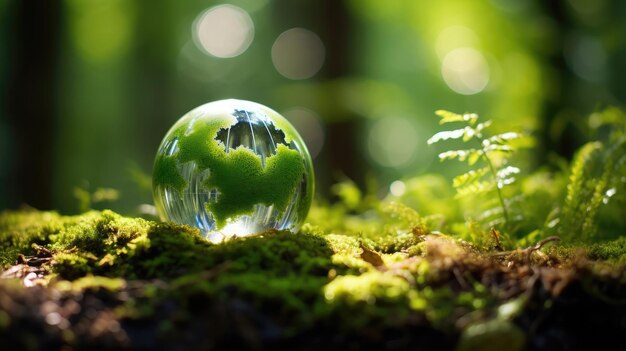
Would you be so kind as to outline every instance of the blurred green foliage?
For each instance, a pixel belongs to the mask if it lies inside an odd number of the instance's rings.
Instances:
[[[567,160],[579,146],[594,138],[586,116],[608,104],[624,105],[626,90],[621,82],[626,69],[626,4],[617,0],[518,1],[488,0],[426,2],[407,0],[381,1],[246,0],[216,1],[104,1],[60,0],[42,4],[8,0],[0,2],[0,132],[0,181],[8,188],[0,194],[0,208],[16,207],[23,203],[70,212],[78,210],[72,188],[117,188],[120,198],[110,206],[126,213],[152,200],[143,175],[151,173],[156,148],[168,128],[184,113],[205,102],[232,97],[258,101],[290,116],[287,112],[300,108],[310,112],[310,122],[320,126],[323,133],[309,140],[322,148],[314,163],[322,197],[333,199],[332,185],[347,175],[363,191],[372,177],[377,183],[376,197],[383,196],[392,182],[400,179],[415,197],[450,191],[434,173],[449,178],[463,172],[462,166],[436,162],[440,147],[426,147],[426,139],[439,130],[431,112],[441,108],[459,112],[472,111],[494,121],[494,134],[511,130],[536,136],[536,152],[519,155],[529,170],[544,169],[523,181],[529,190],[536,182],[561,182],[547,173],[564,162],[545,162],[563,157]],[[252,40],[239,55],[224,59],[211,54],[211,32],[201,28],[203,15],[226,3],[236,7],[252,20]],[[281,34],[292,28],[305,28],[323,43],[321,68],[308,79],[289,79],[277,62],[298,56],[307,49],[278,52],[276,43]],[[434,199],[429,205],[449,217],[460,214]],[[537,188],[533,196],[545,199],[559,197],[547,186]],[[312,124],[302,124],[300,131],[306,135]],[[238,38],[230,36],[225,45],[235,45]],[[339,197],[350,196],[339,188]],[[45,122],[45,131],[36,129]],[[33,111],[28,106],[43,106]]]

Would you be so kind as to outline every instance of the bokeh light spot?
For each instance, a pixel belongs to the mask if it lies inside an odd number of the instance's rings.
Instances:
[[[403,181],[397,180],[390,184],[390,191],[391,195],[398,197],[400,197],[404,195],[406,191],[406,185]]]
[[[459,48],[449,52],[443,60],[441,69],[443,78],[448,87],[459,94],[468,95],[477,94],[485,89],[489,81],[490,76],[489,67],[485,58],[480,52],[472,48]]]
[[[272,47],[272,61],[277,71],[282,75],[287,78],[295,80],[307,79],[315,75],[321,68],[324,62],[325,56],[325,47],[318,35],[311,31],[301,28],[292,28],[279,35]]]
[[[253,40],[254,34],[254,25],[250,17],[247,12],[240,8],[232,5],[220,5],[211,8],[200,14],[194,23],[193,28],[194,39],[197,45],[210,55],[221,58],[229,58],[238,56],[247,50]]]
[[[372,160],[384,167],[399,168],[408,166],[414,158],[419,140],[417,130],[413,123],[408,119],[395,117],[388,117],[376,121],[371,127],[369,131],[368,142],[368,148],[369,154]]]
[[[324,145],[325,133],[319,116],[313,111],[303,108],[298,107],[285,111],[283,114],[292,124],[300,134],[306,144],[312,158],[315,158],[319,153]]]

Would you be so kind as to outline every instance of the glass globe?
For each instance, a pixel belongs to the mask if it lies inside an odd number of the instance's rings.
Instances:
[[[272,109],[254,102],[238,100],[220,100],[203,105],[191,111],[178,120],[165,136],[158,150],[153,170],[153,196],[159,216],[164,220],[169,220],[198,228],[207,239],[217,243],[230,236],[245,236],[271,228],[278,229],[298,230],[309,210],[314,192],[314,175],[310,155],[300,135],[286,119]]]

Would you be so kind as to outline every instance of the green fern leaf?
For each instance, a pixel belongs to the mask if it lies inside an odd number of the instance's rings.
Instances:
[[[453,139],[461,139],[464,143],[477,145],[477,147],[460,150],[451,150],[440,153],[438,157],[442,160],[455,159],[462,162],[467,162],[470,167],[481,161],[484,167],[469,171],[454,178],[453,185],[456,189],[458,198],[473,195],[483,195],[492,191],[496,193],[498,202],[501,209],[498,213],[501,219],[496,218],[492,223],[505,223],[508,228],[509,220],[506,200],[501,189],[505,186],[515,182],[515,175],[520,172],[519,168],[510,166],[502,168],[507,162],[508,155],[515,150],[508,141],[519,138],[520,134],[512,132],[499,134],[491,137],[486,137],[482,135],[491,124],[490,120],[479,123],[477,114],[457,114],[452,112],[440,110],[435,113],[440,117],[440,124],[459,122],[466,124],[464,128],[439,132],[428,140],[428,144]],[[485,176],[491,174],[490,178]]]
[[[511,146],[507,145],[493,144],[486,144],[488,145],[484,145],[483,150],[486,152],[495,152],[510,153],[514,151],[514,150]]]
[[[581,237],[580,233],[584,226],[588,231],[592,227],[589,215],[595,213],[590,213],[596,206],[592,199],[598,191],[597,186],[604,186],[602,183],[595,186],[588,180],[592,178],[591,171],[592,161],[599,158],[603,150],[603,145],[599,142],[592,142],[585,145],[580,149],[575,158],[571,168],[569,182],[567,186],[567,193],[560,218],[560,225],[558,229],[560,235],[572,238],[575,237]]]
[[[498,179],[504,179],[512,175],[521,173],[520,172],[520,169],[516,167],[510,166],[508,166],[498,171],[497,174]]]
[[[485,140],[490,144],[502,144],[508,141],[509,141],[521,138],[523,135],[519,133],[513,132],[508,132],[496,135],[495,135]]]
[[[567,193],[564,207],[564,211],[575,211],[578,203],[581,201],[581,193],[583,189],[584,182],[586,178],[585,173],[586,167],[592,158],[597,156],[602,151],[602,144],[599,142],[592,142],[583,146],[578,153],[572,166],[570,173],[570,179],[567,188]]]
[[[483,154],[480,152],[475,152],[470,155],[468,155],[468,163],[471,167],[472,166],[480,159]]]
[[[476,181],[481,178],[489,172],[488,167],[484,167],[476,170],[471,170],[465,173],[460,175],[453,178],[453,187],[457,188],[469,183]]]
[[[485,181],[476,181],[460,187],[456,188],[458,197],[463,197],[471,195],[475,195],[487,193],[493,190],[495,186],[493,182],[488,181],[484,180]]]
[[[431,144],[444,140],[455,139],[459,139],[465,135],[468,128],[464,128],[460,129],[448,131],[445,131],[439,132],[434,135],[429,139],[428,138],[427,144],[431,145]]]
[[[474,149],[469,149],[465,150],[453,150],[444,152],[439,154],[438,156],[442,161],[452,159],[457,159],[460,161],[464,161],[468,159],[468,157],[474,157],[474,155],[476,155],[480,156],[480,150]]]
[[[483,221],[487,220],[492,219],[495,217],[501,217],[503,210],[502,212],[502,207],[498,205],[498,206],[490,208],[482,212],[477,218],[479,221]]]
[[[464,115],[454,113],[449,111],[439,110],[434,113],[441,118],[438,124],[443,124],[455,122],[466,122],[470,125],[474,125],[478,119],[477,115],[472,113],[470,114],[462,114]]]

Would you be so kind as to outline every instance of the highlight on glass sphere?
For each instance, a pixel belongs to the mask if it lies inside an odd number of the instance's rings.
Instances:
[[[297,231],[304,220],[310,207],[314,190],[314,175],[310,155],[301,137],[292,125],[276,111],[255,102],[231,99],[207,103],[189,112],[176,122],[163,139],[156,156],[153,173],[153,194],[156,207],[161,219],[197,227],[208,240],[218,242],[233,236],[241,237],[269,229]]]

